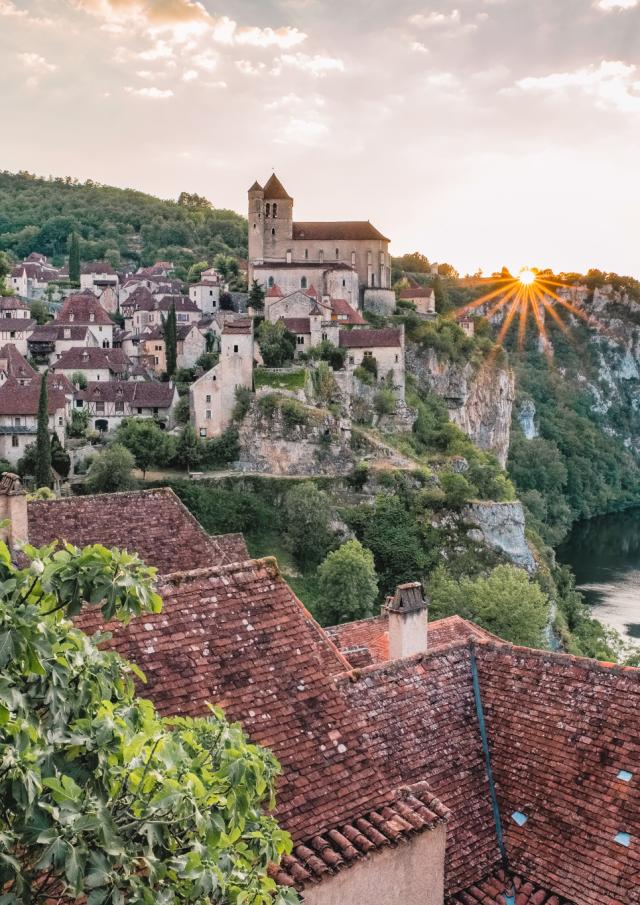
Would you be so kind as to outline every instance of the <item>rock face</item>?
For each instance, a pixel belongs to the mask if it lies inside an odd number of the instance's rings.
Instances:
[[[461,364],[445,360],[440,360],[434,350],[423,350],[414,344],[408,344],[406,351],[406,368],[415,378],[422,389],[433,392],[442,398],[448,408],[451,421],[457,424],[472,440],[477,446],[493,453],[503,467],[506,463],[509,445],[512,411],[515,395],[515,379],[512,371],[495,365],[477,369],[470,363]]]
[[[519,501],[503,503],[478,501],[470,504],[463,509],[463,519],[470,528],[469,535],[471,539],[484,543],[492,549],[504,555],[516,565],[526,569],[530,572],[536,571],[536,563],[525,537],[525,519],[522,505]]]
[[[524,399],[519,407],[517,415],[518,421],[526,439],[531,440],[539,437],[539,432],[535,422],[536,407],[532,399]]]

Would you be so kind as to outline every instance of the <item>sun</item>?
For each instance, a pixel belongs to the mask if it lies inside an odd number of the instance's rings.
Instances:
[[[529,286],[533,285],[536,280],[536,275],[531,269],[526,268],[519,272],[518,278],[519,282],[524,286]]]

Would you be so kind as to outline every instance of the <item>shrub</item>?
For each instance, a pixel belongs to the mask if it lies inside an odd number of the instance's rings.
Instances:
[[[83,371],[74,371],[71,376],[71,382],[77,389],[81,390],[85,390],[88,386],[86,376]]]
[[[250,389],[241,386],[236,388],[235,395],[235,403],[232,415],[233,422],[239,423],[242,422],[248,413],[251,402],[252,395]]]
[[[376,395],[374,399],[374,407],[377,414],[381,416],[393,414],[395,412],[396,404],[396,398],[393,391],[387,388],[382,388]]]
[[[285,366],[293,360],[296,349],[296,337],[288,331],[283,321],[273,323],[263,320],[258,329],[258,341],[265,366],[277,368]]]
[[[369,468],[366,462],[360,462],[355,467],[351,473],[346,479],[349,486],[351,486],[354,490],[361,491],[368,480],[369,474]]]
[[[213,468],[219,467],[237,460],[240,452],[239,437],[237,428],[231,427],[218,437],[205,441],[203,453],[203,465]]]
[[[135,463],[134,456],[127,448],[115,442],[94,458],[88,472],[86,484],[91,493],[107,493],[128,490],[137,486],[132,473]]]
[[[451,471],[443,471],[440,476],[440,481],[443,489],[446,495],[447,505],[453,509],[459,509],[472,498],[474,494],[472,486],[464,475]]]
[[[376,358],[372,355],[365,355],[362,360],[360,367],[371,375],[376,381],[378,376],[378,364]]]
[[[304,482],[295,486],[286,493],[283,504],[283,517],[289,546],[298,563],[303,567],[319,563],[325,555],[330,545],[330,533],[329,529],[331,513],[327,495],[312,482]]]
[[[183,429],[177,441],[174,457],[175,464],[188,470],[191,470],[201,464],[204,453],[203,445],[191,426],[187,425]]]
[[[179,399],[174,411],[175,420],[177,424],[188,425],[190,420],[190,407],[189,396],[186,395]]]
[[[283,398],[280,403],[280,408],[282,413],[284,426],[289,429],[293,429],[296,427],[308,424],[308,414],[302,404],[296,400],[289,398]]]
[[[349,540],[336,550],[330,552],[318,568],[318,581],[320,596],[318,607],[318,615],[322,623],[331,625],[363,618],[371,614],[378,590],[373,554],[356,540]]]

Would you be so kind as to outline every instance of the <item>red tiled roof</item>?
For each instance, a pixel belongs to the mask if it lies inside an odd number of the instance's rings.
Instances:
[[[403,288],[399,294],[399,298],[402,299],[409,300],[415,298],[432,298],[434,295],[434,290],[429,287],[411,287],[409,288]]]
[[[392,845],[396,845],[426,830],[434,828],[448,819],[449,811],[432,793],[427,783],[419,783],[409,787],[405,787],[393,793],[386,804],[362,815],[350,823],[340,825],[295,846],[291,854],[284,857],[279,867],[272,869],[271,876],[281,885],[297,886],[302,888],[312,882],[320,880],[358,862],[376,851]]]
[[[34,330],[36,326],[36,321],[32,319],[22,318],[11,318],[0,318],[0,332],[10,332],[22,333]]]
[[[175,306],[176,312],[182,312],[187,311],[196,312],[200,312],[198,306],[187,296],[169,294],[156,298],[156,309],[162,311],[170,311],[172,306]]]
[[[29,542],[37,546],[42,546],[56,539],[66,540],[80,547],[95,543],[127,549],[138,554],[147,564],[156,567],[161,575],[179,567],[193,569],[235,561],[236,557],[246,558],[247,552],[241,535],[209,536],[169,488],[69,498],[47,501],[28,501]]]
[[[55,322],[66,324],[72,323],[84,325],[96,324],[113,326],[113,322],[106,311],[100,304],[97,298],[89,289],[85,291],[68,296],[56,315]]]
[[[85,325],[74,325],[57,323],[53,321],[43,325],[38,325],[34,327],[33,331],[27,340],[28,344],[43,342],[55,342],[59,340],[68,339],[75,341],[81,341],[85,339],[90,328]],[[65,336],[67,331],[69,331],[69,336]]]
[[[331,627],[324,629],[339,649],[354,667],[389,661],[388,615],[381,615],[374,617]],[[492,639],[496,640],[494,636],[479,626],[456,615],[446,618],[429,622],[427,629],[428,650],[439,650],[460,641],[467,641],[472,638],[479,641]]]
[[[473,885],[450,900],[450,905],[507,905],[507,894],[512,895],[515,891],[515,899],[516,905],[576,905],[576,903],[554,894],[546,889],[524,880],[519,875],[507,877],[506,873],[501,869],[491,876]]]
[[[251,319],[246,319],[238,318],[234,320],[225,320],[222,329],[222,334],[250,334],[252,329],[252,323]]]
[[[290,195],[286,191],[277,176],[273,173],[265,185],[264,190],[264,198],[267,200],[292,200]]]
[[[174,401],[175,387],[172,382],[111,380],[109,381],[89,381],[86,389],[76,392],[76,398],[87,402],[106,401],[111,402],[119,400],[127,402],[134,407],[169,408]]]
[[[343,299],[331,298],[330,303],[333,314],[344,323],[356,325],[365,325],[366,321],[359,311],[355,310],[347,301]]]
[[[273,286],[269,287],[266,293],[266,298],[280,298],[284,297],[284,294],[278,285],[274,284]]]
[[[310,317],[291,317],[289,318],[285,317],[280,319],[284,322],[286,329],[292,333],[303,334],[310,334]]]
[[[400,329],[392,328],[382,328],[380,329],[362,329],[346,330],[340,331],[339,338],[339,346],[349,348],[366,348],[399,347],[402,343],[402,333]]]
[[[293,240],[333,241],[350,240],[378,240],[386,242],[391,241],[381,233],[368,221],[345,221],[313,222],[293,222]]]
[[[36,379],[25,385],[20,385],[15,377],[10,377],[0,388],[0,415],[37,415],[40,391],[40,380]],[[51,374],[47,375],[47,388],[48,414],[53,414],[67,405],[65,386],[60,384],[56,375]]]
[[[121,349],[104,349],[100,347],[73,347],[62,353],[52,366],[52,370],[107,369],[113,373],[121,374],[126,372],[130,362]]]
[[[110,263],[105,261],[94,261],[92,262],[86,262],[81,265],[81,272],[83,275],[98,274],[107,274],[116,276],[116,272]]]
[[[29,310],[29,306],[25,303],[15,296],[2,296],[0,299],[0,311],[17,310]]]
[[[37,373],[13,344],[8,343],[0,348],[0,370],[4,371],[8,377],[13,377],[19,380],[33,379],[38,377]]]
[[[316,299],[318,298],[318,293],[314,286],[312,285],[306,290],[305,294],[311,298]]]

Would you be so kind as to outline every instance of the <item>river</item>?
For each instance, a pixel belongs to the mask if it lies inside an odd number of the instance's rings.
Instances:
[[[568,538],[557,551],[558,560],[570,566],[576,575],[577,586],[584,594],[586,601],[593,606],[594,616],[604,623],[616,629],[628,640],[640,641],[640,508],[586,520],[576,524]]]

